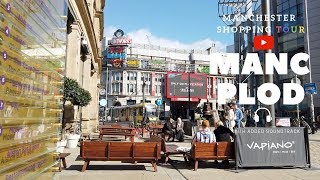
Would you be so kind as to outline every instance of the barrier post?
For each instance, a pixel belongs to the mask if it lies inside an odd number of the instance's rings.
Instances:
[[[307,163],[309,167],[310,168],[311,168],[311,164],[310,151],[310,147],[308,134],[308,130],[305,126],[304,131],[305,146],[306,151]]]

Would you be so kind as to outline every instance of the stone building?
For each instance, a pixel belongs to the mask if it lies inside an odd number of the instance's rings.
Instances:
[[[182,116],[182,118],[188,118],[188,113],[189,107],[192,114],[199,108],[203,108],[205,104],[210,104],[211,108],[216,109],[222,109],[222,106],[217,103],[217,83],[235,83],[235,77],[230,75],[216,75],[210,74],[209,62],[213,55],[215,47],[211,47],[206,50],[191,50],[169,48],[152,45],[134,43],[127,46],[122,54],[113,53],[115,46],[110,47],[103,52],[104,56],[102,77],[101,78],[101,88],[106,89],[107,96],[103,93],[99,99],[107,99],[107,109],[112,108],[114,106],[134,105],[143,102],[143,96],[146,103],[156,104],[156,99],[162,99],[163,103],[160,107],[161,117],[176,116]],[[188,77],[190,73],[190,80],[191,84],[203,84],[201,88],[188,87]],[[120,61],[112,58],[120,55]],[[101,115],[103,115],[104,109],[100,107]],[[188,92],[191,88],[191,93],[189,99]],[[194,118],[191,114],[192,120]]]
[[[105,4],[105,0],[68,0],[69,8],[67,18],[67,51],[66,72],[66,76],[76,80],[80,85],[80,86],[89,91],[92,97],[92,100],[88,106],[82,108],[82,132],[88,132],[92,131],[96,128],[98,116],[98,85],[100,81],[102,52],[101,50],[102,44],[104,22],[103,21],[103,11]],[[80,118],[78,112],[77,114],[78,107],[74,107],[74,113],[68,119],[72,122],[73,120],[78,121]]]

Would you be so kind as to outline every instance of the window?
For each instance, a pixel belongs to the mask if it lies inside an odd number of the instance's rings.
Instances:
[[[112,79],[115,81],[122,81],[123,79],[123,77],[122,72],[112,72]]]
[[[137,85],[135,84],[127,84],[127,93],[129,94],[133,94],[137,92]]]
[[[209,77],[208,80],[208,88],[207,86],[208,89],[207,94],[208,92],[207,96],[208,94],[208,98],[211,98],[212,93],[212,89],[213,85],[212,87],[213,80],[212,77]]]
[[[113,83],[112,86],[112,93],[117,94],[123,93],[122,92],[122,83]]]
[[[144,89],[144,91],[142,93],[144,92],[146,95],[150,95],[151,93],[151,85],[147,83],[146,82]],[[142,90],[143,88],[143,84],[141,84],[142,89],[141,87]]]
[[[155,81],[158,82],[162,82],[163,74],[156,74]]]
[[[128,72],[127,80],[132,81],[136,81],[137,79],[137,73],[135,72]]]
[[[161,85],[156,85],[156,94],[161,94]]]
[[[141,81],[145,81],[146,82],[147,81],[151,81],[151,74],[149,73],[141,73]]]

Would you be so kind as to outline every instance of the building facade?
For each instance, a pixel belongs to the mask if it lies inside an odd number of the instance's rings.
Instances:
[[[69,9],[67,19],[67,53],[66,72],[66,76],[76,80],[80,85],[82,87],[90,92],[92,100],[88,106],[82,108],[82,132],[88,132],[95,131],[98,120],[98,112],[99,90],[98,85],[100,81],[102,52],[102,43],[104,22],[103,21],[103,11],[105,4],[105,0],[68,0]],[[71,114],[65,116],[69,122],[78,121],[80,118],[77,107],[71,107],[71,109],[65,109],[70,110]]]
[[[145,97],[145,102],[155,104],[157,99],[162,99],[163,103],[160,107],[161,114],[160,117],[168,117],[169,115],[180,116],[184,118],[188,118],[189,106],[191,111],[190,117],[194,119],[193,112],[204,106],[204,103],[209,103],[213,109],[223,108],[217,104],[216,95],[217,83],[222,82],[234,83],[234,76],[222,76],[210,75],[209,61],[214,49],[213,47],[203,51],[199,50],[183,50],[143,44],[130,44],[125,49],[125,55],[121,66],[118,61],[111,60],[108,54],[108,48],[104,53],[104,57],[103,67],[106,67],[102,75],[101,84],[106,90],[107,96],[103,94],[99,99],[107,98],[107,108],[119,105],[131,105],[143,102],[143,97]],[[187,86],[190,78],[191,88]],[[188,92],[190,88],[190,104]],[[197,90],[196,84],[200,86]],[[101,111],[105,110],[101,107]]]

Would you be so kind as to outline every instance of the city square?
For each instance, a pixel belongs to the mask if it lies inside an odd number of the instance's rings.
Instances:
[[[320,179],[320,96],[317,92],[320,80],[319,72],[320,44],[319,28],[320,4],[319,0],[217,0],[187,1],[111,0],[2,0],[0,7],[0,180],[29,179],[188,179]]]

